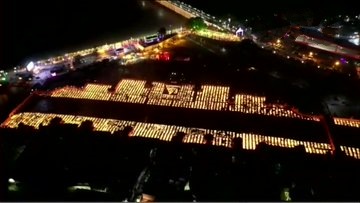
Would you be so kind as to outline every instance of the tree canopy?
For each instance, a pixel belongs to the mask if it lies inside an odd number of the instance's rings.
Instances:
[[[166,36],[166,32],[167,32],[165,27],[161,27],[158,31],[158,35],[160,38],[164,38],[165,34]]]
[[[195,18],[190,18],[187,23],[187,27],[190,29],[192,29],[198,31],[206,28],[207,26],[204,20],[200,17],[193,17]]]
[[[161,27],[158,31],[159,34],[164,35],[166,34],[166,28],[165,27]]]

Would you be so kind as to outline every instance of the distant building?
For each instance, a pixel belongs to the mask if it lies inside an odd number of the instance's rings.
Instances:
[[[351,43],[357,46],[359,46],[360,45],[359,40],[360,36],[359,33],[360,31],[358,27],[352,26],[339,26],[341,27],[335,26],[337,27],[331,26],[327,26],[320,29],[320,30],[324,35],[329,36],[334,38],[343,40]]]
[[[360,66],[359,66],[357,67],[356,68],[357,74],[360,79]]]
[[[92,63],[96,61],[97,57],[95,54],[91,54],[83,56],[80,58],[80,62],[83,63],[87,64]]]
[[[151,195],[147,194],[145,194],[143,193],[141,198],[141,202],[154,202],[155,201],[155,197]]]
[[[157,35],[147,36],[149,37],[144,37],[144,43],[149,44],[147,43],[151,43],[158,42],[160,40],[158,35],[156,34]]]
[[[360,51],[359,46],[356,45],[343,38],[332,36],[337,34],[337,28],[326,28],[326,34],[323,33],[321,28],[309,27],[302,27],[298,29],[298,35],[295,40],[295,42],[318,49],[330,52],[336,54],[355,59],[360,60]]]

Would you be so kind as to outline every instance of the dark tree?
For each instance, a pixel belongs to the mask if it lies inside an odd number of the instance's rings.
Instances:
[[[186,135],[184,132],[177,132],[175,136],[173,137],[171,141],[174,143],[182,143],[182,142]]]
[[[87,120],[83,121],[80,125],[79,129],[82,131],[91,132],[94,130],[94,126],[92,121],[90,120]]]
[[[214,141],[214,136],[211,134],[205,134],[204,137],[206,144],[207,145],[212,145],[213,139]]]
[[[122,136],[128,137],[133,135],[134,131],[134,128],[131,126],[125,126],[122,132]]]
[[[82,56],[80,55],[76,55],[75,57],[74,55],[73,62],[75,64],[80,64],[81,62]]]
[[[204,20],[200,17],[194,17],[196,18],[191,18],[187,21],[186,26],[187,28],[197,31],[205,29],[207,26]]]
[[[62,124],[63,124],[63,122],[62,118],[58,117],[55,117],[50,121],[49,126],[58,126]]]
[[[158,31],[158,35],[159,39],[163,39],[165,37],[166,33],[166,28],[165,27],[161,27]]]

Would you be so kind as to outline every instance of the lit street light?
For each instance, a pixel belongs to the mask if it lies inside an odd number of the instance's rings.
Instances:
[[[13,178],[9,178],[8,181],[10,183],[15,183],[16,182]]]

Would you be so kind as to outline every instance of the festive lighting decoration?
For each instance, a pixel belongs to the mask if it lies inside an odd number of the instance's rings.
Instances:
[[[240,133],[229,131],[185,127],[181,126],[139,122],[120,120],[89,117],[70,115],[57,114],[31,113],[25,112],[23,113],[15,114],[2,124],[0,127],[17,128],[21,122],[26,125],[31,126],[37,129],[41,125],[47,126],[53,118],[58,117],[62,119],[65,124],[75,124],[79,125],[84,121],[88,120],[93,122],[94,130],[97,131],[104,131],[112,133],[116,131],[124,129],[125,126],[132,126],[134,130],[133,136],[158,139],[165,141],[170,141],[177,132],[184,132],[186,136],[182,139],[184,143],[190,143],[205,144],[204,136],[211,133],[214,137],[212,144],[216,146],[231,147],[233,138],[242,138],[243,142],[243,148],[247,150],[255,150],[257,145],[262,142],[264,142],[268,145],[287,148],[293,148],[299,145],[304,145],[306,153],[319,154],[326,154],[331,149],[329,144],[316,142],[304,141],[278,137],[267,136],[251,133]],[[359,149],[354,148],[357,153],[355,157],[359,157]]]
[[[349,127],[360,128],[360,120],[351,119],[343,118],[338,118],[334,117],[333,119],[335,124],[338,125],[345,126]]]
[[[146,104],[197,109],[224,111],[233,111],[250,114],[256,114],[279,117],[283,117],[320,122],[318,116],[302,114],[291,108],[284,105],[268,104],[265,101],[267,97],[244,94],[235,94],[235,104],[229,103],[229,97],[230,87],[222,86],[202,85],[200,91],[195,91],[194,85],[170,85],[159,82],[152,82],[150,87],[145,87],[146,81],[138,80],[124,79],[118,83],[113,93],[108,90],[112,86],[97,84],[89,84],[84,88],[64,87],[49,93],[51,97],[58,97],[84,99],[101,100],[121,102]]]

